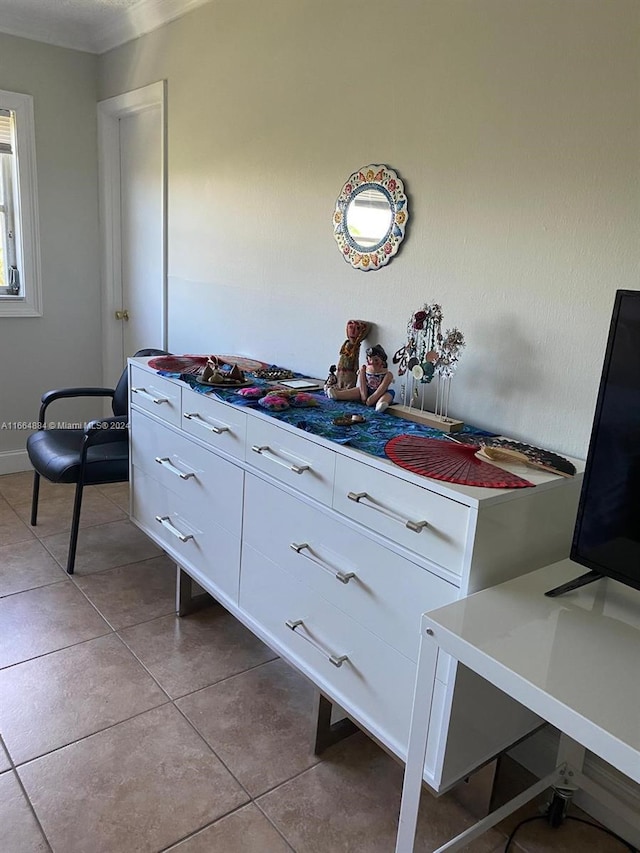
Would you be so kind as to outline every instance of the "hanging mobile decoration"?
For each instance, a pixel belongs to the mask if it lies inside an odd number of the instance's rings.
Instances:
[[[448,412],[452,378],[455,372],[461,351],[465,345],[464,336],[456,327],[442,334],[443,313],[440,304],[435,302],[426,304],[411,316],[407,325],[407,341],[393,356],[393,362],[397,367],[399,377],[407,374],[407,380],[401,385],[403,404],[390,407],[388,411],[397,416],[432,426],[447,432],[459,431],[463,426],[462,422],[449,417]],[[420,386],[431,382],[437,375],[437,384],[435,412],[424,412],[424,393],[420,393]]]

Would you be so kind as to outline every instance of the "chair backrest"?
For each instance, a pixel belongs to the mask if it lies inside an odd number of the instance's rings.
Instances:
[[[126,415],[128,410],[128,396],[129,392],[128,381],[128,370],[125,368],[115,390],[112,403],[112,410],[114,415]],[[165,355],[169,355],[172,353],[159,349],[150,348],[137,351],[133,357],[147,357]]]

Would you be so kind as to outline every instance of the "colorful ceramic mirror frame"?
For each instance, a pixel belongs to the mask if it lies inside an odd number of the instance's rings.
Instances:
[[[386,166],[373,164],[364,167],[353,173],[344,185],[337,200],[333,220],[335,238],[345,261],[357,269],[368,271],[378,269],[385,265],[395,256],[404,237],[408,218],[408,205],[402,181],[395,172]]]

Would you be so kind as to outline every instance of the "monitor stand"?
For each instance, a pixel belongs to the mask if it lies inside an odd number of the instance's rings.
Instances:
[[[604,577],[604,575],[594,570],[588,572],[579,576],[568,582],[550,590],[544,593],[547,597],[556,597],[565,593],[579,588]]]

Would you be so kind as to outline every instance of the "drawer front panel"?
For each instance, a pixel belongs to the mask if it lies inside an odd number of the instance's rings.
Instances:
[[[212,522],[219,525],[239,538],[241,532],[244,471],[233,464],[138,412],[132,410],[131,449],[132,463],[179,497],[189,509],[189,518],[195,520],[205,528]]]
[[[133,517],[144,527],[152,532],[165,550],[197,580],[205,579],[237,603],[238,594],[240,555],[240,539],[214,523],[199,525],[190,515],[189,507],[174,493],[168,490],[138,467],[132,466]]]
[[[184,431],[211,445],[239,459],[244,459],[247,416],[245,412],[207,396],[185,388],[182,392],[182,427]]]
[[[141,369],[131,364],[130,371],[130,396],[132,405],[137,406],[150,412],[157,417],[176,426],[180,425],[181,392],[179,386],[160,376]]]
[[[449,604],[459,596],[457,588],[332,518],[252,475],[246,475],[244,541],[312,588],[384,641],[413,660],[417,660],[422,612]]]
[[[360,719],[370,731],[401,755],[406,749],[415,670],[415,664],[400,654],[320,597],[309,587],[301,583],[247,545],[243,549],[240,594],[240,606],[262,625],[267,632],[290,652],[292,661],[300,666],[322,688],[326,689],[345,710]]]
[[[462,574],[469,520],[468,507],[430,491],[347,458],[340,456],[337,460],[333,504],[335,509],[367,527],[437,564],[457,574]]]
[[[257,468],[325,504],[331,505],[335,462],[335,455],[332,451],[291,433],[279,427],[252,417],[247,424],[246,460]]]

